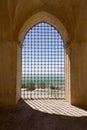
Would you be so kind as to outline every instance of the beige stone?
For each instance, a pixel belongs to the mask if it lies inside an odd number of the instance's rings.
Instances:
[[[82,105],[87,106],[87,14],[87,0],[55,0],[4,0],[0,0],[0,106],[8,106],[15,105],[16,103],[20,98],[21,92],[20,94],[21,80],[21,47],[23,39],[24,36],[26,32],[30,27],[38,22],[43,21],[47,21],[59,30],[64,40],[66,51],[67,52],[66,59],[66,98],[71,104],[78,105]],[[28,24],[29,21],[29,26]]]

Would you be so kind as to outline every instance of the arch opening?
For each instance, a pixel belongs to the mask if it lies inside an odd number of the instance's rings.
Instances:
[[[64,98],[65,100],[65,55],[64,42],[59,32],[51,25],[45,22],[40,22],[32,27],[26,34],[23,42],[22,55],[22,85],[21,94],[22,98],[26,99],[28,98],[32,99],[43,98]]]
[[[20,31],[19,32],[18,40],[21,45],[23,44],[23,42],[25,35],[29,29],[32,29],[30,28],[37,24],[41,22],[45,22],[52,25],[52,26],[56,28],[56,31],[57,29],[60,33],[63,39],[65,46],[68,46],[67,42],[68,43],[69,43],[69,39],[67,30],[66,29],[63,24],[62,24],[58,18],[53,15],[49,13],[44,11],[39,11],[41,12],[36,13],[33,15],[28,19],[26,21],[23,25]]]

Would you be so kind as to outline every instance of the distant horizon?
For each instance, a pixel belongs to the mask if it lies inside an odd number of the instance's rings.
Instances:
[[[52,78],[64,78],[65,76],[65,74],[34,74],[30,75],[29,74],[25,75],[22,75],[22,79],[23,77],[27,78],[40,77],[45,78],[43,77],[47,78],[45,77],[49,78],[47,77]]]

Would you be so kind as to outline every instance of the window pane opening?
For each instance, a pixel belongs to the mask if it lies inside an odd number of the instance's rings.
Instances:
[[[42,22],[32,27],[26,34],[23,42],[22,55],[22,82],[21,93],[21,97],[25,99],[39,99],[43,98],[52,99],[64,99],[65,97],[65,56],[64,43],[62,38],[60,34],[54,27],[47,23]]]

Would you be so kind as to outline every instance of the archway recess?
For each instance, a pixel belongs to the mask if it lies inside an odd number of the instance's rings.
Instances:
[[[64,43],[65,53],[65,71],[66,75],[65,79],[66,91],[66,100],[70,101],[70,67],[69,52],[69,47],[67,46],[69,46],[68,42],[69,44],[69,39],[67,31],[63,24],[62,24],[58,18],[51,14],[44,11],[40,11],[42,12],[39,12],[31,16],[23,25],[19,33],[19,35],[18,40],[20,45],[22,46],[25,35],[27,32],[29,30],[35,25],[41,22],[45,22],[51,25],[58,30],[58,31],[61,35],[63,39]],[[69,53],[66,53],[67,52]]]
[[[23,25],[19,33],[19,35],[18,39],[19,43],[21,43],[22,45],[24,37],[28,30],[35,25],[41,22],[45,22],[52,25],[53,26],[59,31],[63,39],[65,46],[68,42],[69,44],[69,39],[67,31],[63,24],[62,24],[58,18],[51,14],[47,12],[43,11],[39,12],[33,15],[28,19],[27,20]]]

